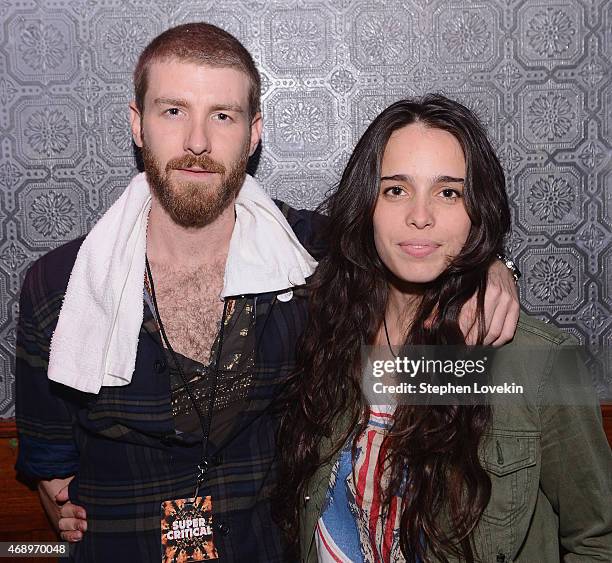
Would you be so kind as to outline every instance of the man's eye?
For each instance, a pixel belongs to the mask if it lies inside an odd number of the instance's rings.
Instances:
[[[224,113],[218,113],[217,115],[216,113],[216,118],[220,121],[228,121],[231,119],[229,115]]]
[[[180,112],[179,108],[168,108],[165,113],[172,116],[177,116],[181,113]]]

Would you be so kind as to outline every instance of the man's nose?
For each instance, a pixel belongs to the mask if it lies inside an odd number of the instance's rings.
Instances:
[[[186,152],[190,152],[196,155],[210,152],[210,141],[206,126],[202,122],[194,123],[190,125],[185,138],[184,149]]]

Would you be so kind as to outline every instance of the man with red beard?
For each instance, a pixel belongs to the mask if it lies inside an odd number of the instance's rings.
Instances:
[[[224,561],[286,561],[281,535],[273,522],[270,498],[275,476],[275,445],[278,414],[272,407],[294,365],[295,346],[304,325],[307,307],[302,286],[314,270],[319,249],[314,232],[323,218],[311,212],[298,212],[271,200],[246,170],[247,160],[255,151],[261,138],[260,78],[250,55],[235,38],[212,25],[197,23],[174,27],[154,39],[141,54],[134,74],[135,100],[130,106],[133,140],[142,150],[145,173],[135,177],[122,195],[87,236],[60,247],[37,261],[27,273],[22,292],[17,352],[16,407],[20,444],[17,470],[37,481],[43,505],[65,539],[74,542],[71,557],[76,561],[170,561],[177,552],[188,562],[206,554]],[[492,267],[499,280],[489,292],[489,342],[501,343],[511,338],[519,311],[510,275],[500,263]],[[213,534],[186,533],[185,522],[204,522],[212,526]]]

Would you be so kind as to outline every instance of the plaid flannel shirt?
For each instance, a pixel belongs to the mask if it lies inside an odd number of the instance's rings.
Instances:
[[[103,387],[98,395],[82,393],[47,380],[49,346],[73,264],[82,240],[78,239],[54,250],[35,262],[26,276],[21,293],[16,369],[16,412],[19,437],[18,473],[38,480],[76,475],[68,487],[71,501],[87,509],[88,530],[72,552],[73,560],[87,562],[160,561],[160,503],[164,500],[189,497],[193,493],[196,467],[201,456],[201,443],[188,444],[177,440],[171,409],[171,393],[167,362],[157,330],[150,330],[150,311],[145,306],[145,318],[139,337],[136,365],[131,384],[119,387]],[[213,497],[214,539],[222,562],[239,561],[285,562],[283,539],[272,518],[270,499],[276,476],[276,435],[279,413],[271,408],[295,363],[295,345],[306,323],[307,307],[304,291],[297,290],[290,302],[277,301],[275,292],[245,297],[256,303],[255,328],[255,361],[246,406],[227,437],[211,445],[211,466],[202,493]],[[303,245],[317,258],[323,250],[314,235],[323,218],[311,212],[297,211],[278,203]]]

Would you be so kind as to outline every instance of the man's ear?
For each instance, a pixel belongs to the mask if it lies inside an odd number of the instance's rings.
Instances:
[[[251,137],[250,142],[249,157],[253,155],[258,146],[261,139],[262,130],[263,122],[261,112],[257,112],[251,121]]]
[[[130,119],[132,135],[134,142],[138,147],[142,148],[143,144],[142,133],[142,116],[139,110],[136,105],[135,101],[131,101],[129,105],[130,111]]]

